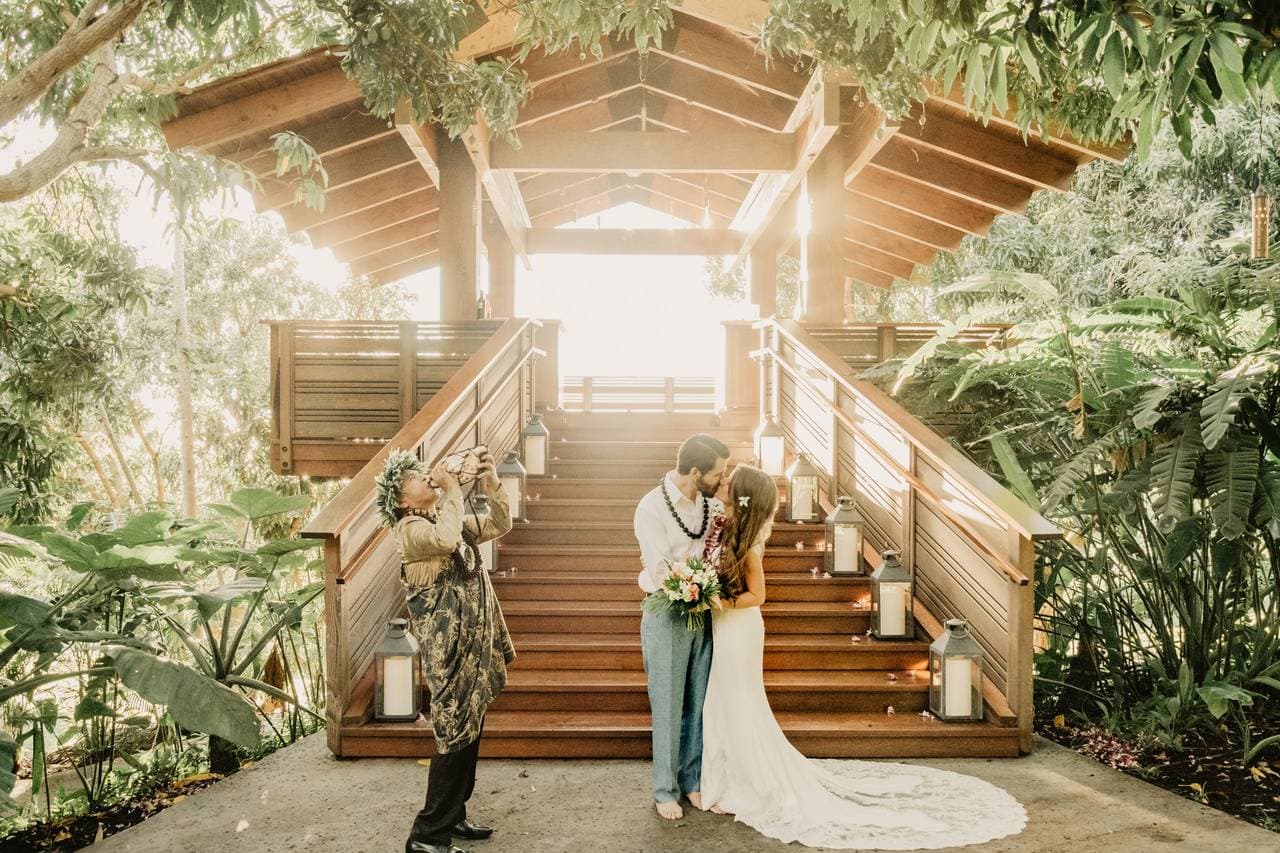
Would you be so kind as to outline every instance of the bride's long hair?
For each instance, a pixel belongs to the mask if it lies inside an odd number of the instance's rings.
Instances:
[[[719,561],[717,569],[721,582],[723,597],[734,598],[746,591],[747,553],[772,524],[778,503],[777,487],[772,477],[758,468],[743,464],[735,468],[730,479],[725,524],[721,536]]]

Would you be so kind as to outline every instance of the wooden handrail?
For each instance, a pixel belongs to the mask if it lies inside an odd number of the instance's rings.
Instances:
[[[847,429],[866,440],[865,446],[887,467],[914,487],[918,495],[924,498],[964,535],[972,545],[987,554],[1011,581],[1024,586],[1030,583],[1030,579],[1004,557],[994,551],[970,525],[947,507],[945,501],[917,476],[909,471],[898,461],[880,447],[870,435],[836,407],[835,401],[829,400],[812,388],[807,386],[808,391],[830,408],[832,415]],[[799,382],[807,383],[807,377],[780,358],[776,360],[778,366]]]
[[[911,444],[945,470],[953,472],[961,479],[972,485],[975,493],[987,507],[1013,527],[1034,541],[1062,538],[1062,531],[999,484],[993,477],[936,433],[920,424],[901,404],[872,384],[854,377],[850,368],[841,361],[830,358],[794,320],[766,321],[765,326],[775,324],[780,333],[821,363],[835,382],[847,392],[877,409],[898,428]]]
[[[497,332],[474,354],[424,407],[416,413],[318,514],[300,533],[305,538],[330,539],[338,535],[365,506],[374,485],[374,479],[381,470],[388,455],[395,449],[411,450],[431,426],[445,418],[470,394],[474,393],[487,367],[519,342],[526,329],[539,323],[527,318],[513,318],[504,322]]]

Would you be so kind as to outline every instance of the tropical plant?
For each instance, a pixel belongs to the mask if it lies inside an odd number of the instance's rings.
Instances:
[[[972,292],[1021,290],[1029,311],[1044,318],[1012,327],[1001,349],[973,351],[948,342],[948,330],[898,367],[898,384],[913,410],[930,414],[966,410],[955,439],[1003,476],[1014,492],[1068,530],[1068,542],[1046,552],[1036,601],[1049,641],[1036,666],[1046,699],[1078,707],[1080,696],[1097,696],[1114,709],[1131,709],[1174,680],[1190,682],[1177,692],[1170,728],[1197,712],[1220,718],[1280,689],[1280,436],[1275,425],[1280,419],[1280,266],[1246,262],[1236,255],[1205,271],[1200,284],[1117,301],[1095,309],[1068,309],[1052,284],[1031,274],[980,277],[952,286]]]

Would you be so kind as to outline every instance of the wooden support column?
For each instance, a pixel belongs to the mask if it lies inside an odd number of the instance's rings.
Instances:
[[[438,137],[440,188],[439,239],[441,298],[441,320],[445,322],[465,321],[475,318],[481,232],[479,210],[481,197],[480,181],[469,153],[463,141],[449,139],[441,132]]]
[[[488,292],[494,318],[510,318],[515,316],[515,251],[500,222],[495,217],[485,216],[484,241],[488,261],[489,281]]]
[[[803,282],[803,303],[800,319],[807,323],[840,323],[844,321],[845,281],[843,253],[844,159],[843,147],[838,143],[828,145],[813,163],[804,178],[810,209],[808,233],[800,235],[805,242],[803,249],[807,254],[807,277]]]
[[[777,313],[777,247],[773,241],[762,239],[750,251],[750,298],[752,303],[757,306],[759,318],[771,317]]]

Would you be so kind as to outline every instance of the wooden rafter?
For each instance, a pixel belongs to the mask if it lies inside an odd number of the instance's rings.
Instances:
[[[379,118],[359,109],[353,109],[348,113],[339,117],[328,117],[303,123],[292,129],[293,133],[307,142],[321,159],[327,170],[334,157],[338,157],[350,150],[395,136],[396,132],[386,119]],[[263,140],[262,144],[248,146],[239,154],[232,157],[245,168],[264,178],[273,175],[277,165],[277,156],[270,140]]]
[[[771,68],[764,54],[757,49],[754,41],[732,32],[683,15],[678,15],[676,27],[666,32],[653,52],[721,76],[734,82],[795,101],[806,87],[808,76],[800,74],[784,63],[774,63]]]
[[[942,192],[927,184],[908,181],[889,172],[867,167],[848,187],[855,192],[959,231],[984,237],[989,231],[993,214],[990,208],[980,206]]]
[[[367,180],[327,193],[324,210],[305,209],[295,204],[281,211],[290,230],[310,229],[322,224],[342,219],[391,200],[414,192],[427,184],[417,163],[408,163]]]
[[[303,119],[324,109],[361,99],[359,88],[339,67],[333,68],[244,97],[230,100],[218,106],[174,119],[164,125],[164,133],[170,148],[174,150],[185,147],[208,148],[236,138]]]
[[[364,257],[351,263],[350,267],[353,275],[375,275],[381,270],[409,261],[436,253],[439,248],[439,235],[434,233],[400,243]]]
[[[437,189],[424,186],[408,194],[391,199],[330,223],[314,226],[307,230],[313,245],[319,247],[336,245],[361,238],[437,210],[439,206]]]
[[[871,161],[870,168],[884,171],[900,179],[913,182],[932,188],[966,202],[988,208],[994,213],[1020,212],[1025,208],[1032,192],[1031,188],[991,173],[984,174],[951,157],[917,146],[909,140],[898,137],[882,148]]]
[[[863,224],[901,238],[913,240],[940,251],[951,251],[957,249],[967,232],[926,218],[908,210],[894,206],[865,195],[847,191],[844,198],[846,222]]]
[[[618,132],[543,135],[530,133],[522,137],[521,147],[517,149],[505,142],[492,140],[490,161],[492,168],[522,171],[549,171],[724,172],[784,172],[792,169],[794,141],[791,135],[743,129],[720,135],[713,146],[690,138],[687,134]]]
[[[794,139],[792,167],[787,171],[779,174],[758,176],[734,218],[732,227],[747,234],[742,247],[730,268],[735,269],[749,258],[751,250],[769,228],[778,212],[800,184],[809,168],[837,133],[839,117],[839,81],[816,72],[786,123],[785,129]]]
[[[379,135],[366,144],[345,149],[340,153],[325,156],[322,161],[328,176],[327,188],[330,192],[369,180],[412,161],[412,156],[398,136]],[[274,179],[263,180],[263,191],[258,196],[258,210],[274,210],[294,204],[295,188],[293,182]]]
[[[332,246],[333,253],[339,260],[350,262],[384,250],[437,232],[439,223],[438,211],[434,210],[390,226]]]
[[[492,207],[517,257],[527,269],[531,269],[524,235],[531,226],[531,221],[515,176],[511,172],[494,170],[491,163],[491,138],[482,113],[478,113],[476,122],[461,136]]]
[[[724,229],[648,229],[536,228],[529,232],[529,246],[532,253],[588,254],[674,254],[719,255],[736,253],[742,238],[740,234]]]
[[[784,129],[795,105],[794,101],[771,93],[750,89],[731,82],[718,75],[681,63],[669,61],[660,74],[656,71],[646,76],[645,84],[649,89],[696,107],[765,130],[779,131]]]
[[[861,244],[870,246],[913,264],[928,264],[936,255],[936,249],[922,242],[896,234],[870,224],[856,221],[846,221],[843,231],[845,239]]]
[[[409,103],[403,100],[397,107],[394,119],[395,127],[434,186],[438,189],[440,185],[439,162],[439,143],[436,130],[432,127],[419,124],[413,120]]]
[[[862,243],[846,238],[843,243],[843,250],[845,258],[880,271],[897,278],[908,278],[914,269],[915,264],[892,255],[872,245]]]

